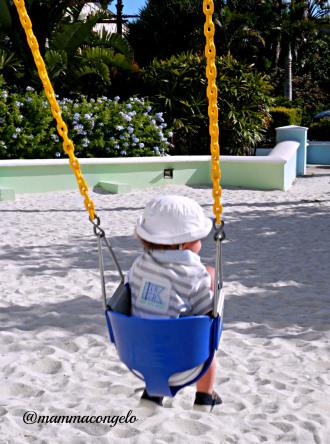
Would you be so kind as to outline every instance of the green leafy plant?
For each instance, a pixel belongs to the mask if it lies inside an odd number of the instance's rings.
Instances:
[[[205,57],[191,54],[181,54],[162,61],[156,59],[142,72],[142,91],[157,108],[163,110],[167,122],[173,127],[174,135],[174,145],[173,154],[209,154],[208,107],[206,93]],[[253,67],[241,64],[230,56],[217,59],[218,78],[217,82],[219,91],[218,97],[220,128],[220,139],[222,152],[233,154],[251,154],[254,146],[260,141],[268,123],[268,108],[271,103],[271,99],[269,95],[271,88],[265,76],[256,72]]]

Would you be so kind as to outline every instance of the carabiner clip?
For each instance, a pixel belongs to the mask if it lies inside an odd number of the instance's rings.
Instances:
[[[101,238],[105,237],[105,233],[103,229],[100,226],[100,219],[97,215],[93,221],[90,217],[89,219],[93,226],[93,230],[95,235],[96,236],[100,238]]]
[[[216,219],[213,220],[214,236],[214,240],[222,242],[226,237],[224,229],[224,221],[222,220],[219,226],[216,222]]]

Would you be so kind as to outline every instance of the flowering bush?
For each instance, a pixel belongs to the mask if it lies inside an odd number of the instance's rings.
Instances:
[[[69,128],[69,137],[74,141],[76,154],[81,157],[157,156],[166,154],[172,146],[171,141],[173,134],[167,127],[162,114],[153,112],[151,106],[142,98],[133,97],[121,104],[119,96],[112,100],[104,96],[97,99],[88,99],[83,96],[77,99],[70,99],[64,98],[59,101],[63,117]],[[0,158],[4,159],[15,158],[50,158],[63,156],[62,143],[56,131],[56,123],[52,117],[48,103],[44,96],[37,93],[29,86],[25,94],[12,93],[3,88],[0,93]]]

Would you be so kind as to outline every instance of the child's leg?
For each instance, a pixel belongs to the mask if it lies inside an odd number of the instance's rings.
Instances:
[[[205,374],[198,380],[196,384],[197,392],[212,394],[214,386],[216,375],[216,361],[215,356],[209,368]]]

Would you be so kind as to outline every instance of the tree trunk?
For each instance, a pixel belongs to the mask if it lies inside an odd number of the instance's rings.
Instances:
[[[285,74],[284,93],[284,97],[285,97],[291,101],[292,101],[292,58],[291,43],[289,43],[287,56],[285,64]]]

